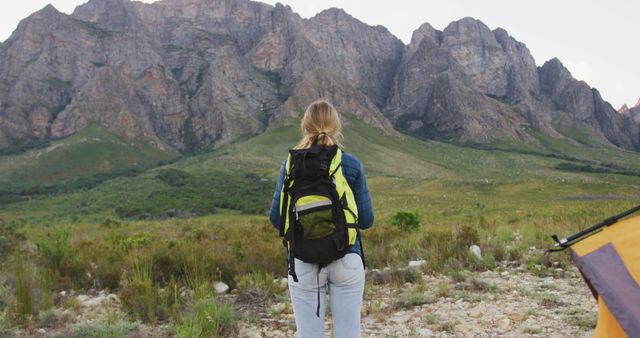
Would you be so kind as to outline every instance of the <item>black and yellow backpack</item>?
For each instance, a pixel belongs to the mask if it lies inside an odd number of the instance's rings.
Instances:
[[[281,212],[280,235],[288,252],[288,261],[289,273],[295,282],[298,282],[295,270],[294,257],[308,263],[315,263],[323,267],[335,260],[343,257],[356,242],[358,231],[357,225],[358,214],[354,196],[341,170],[342,150],[336,145],[325,147],[314,143],[310,148],[290,150],[286,165],[286,173],[280,199]]]

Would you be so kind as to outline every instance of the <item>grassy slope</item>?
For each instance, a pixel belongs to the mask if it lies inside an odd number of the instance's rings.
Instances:
[[[522,151],[541,153],[555,152],[581,159],[615,163],[636,170],[640,167],[640,155],[616,149],[572,144],[566,141],[541,138],[543,146],[496,145],[511,149],[507,151],[474,149],[440,142],[419,140],[405,135],[388,136],[348,115],[345,130],[345,149],[359,157],[366,168],[378,219],[385,220],[394,212],[400,210],[417,210],[423,215],[424,221],[431,223],[473,222],[486,221],[512,223],[533,216],[552,217],[574,213],[587,213],[595,217],[620,209],[633,202],[637,195],[640,178],[621,175],[556,171],[555,166],[567,160],[524,153]],[[242,191],[250,191],[251,198],[265,199],[263,209],[268,208],[277,170],[289,147],[297,141],[299,134],[297,125],[285,126],[281,125],[253,138],[225,146],[211,152],[184,158],[172,164],[150,170],[137,176],[113,179],[90,190],[11,204],[0,209],[0,217],[8,218],[53,215],[52,221],[60,221],[72,215],[95,218],[112,217],[117,207],[166,209],[171,207],[187,209],[191,204],[200,205],[202,210],[231,194],[242,196]],[[158,173],[168,168],[178,169],[194,176],[197,188],[171,187],[157,178]],[[242,182],[245,173],[255,173],[260,180]],[[587,200],[577,200],[571,196],[586,196]],[[261,205],[257,199],[254,204]]]
[[[499,144],[507,151],[486,150],[470,148],[436,141],[421,140],[405,135],[390,136],[348,115],[344,142],[345,150],[358,156],[363,162],[369,174],[375,176],[390,176],[417,179],[441,179],[470,181],[490,179],[499,180],[519,180],[536,178],[549,179],[567,179],[593,181],[628,181],[628,179],[614,175],[604,175],[577,174],[558,171],[554,167],[565,160],[527,154],[518,151],[534,151],[542,154],[557,153],[568,155],[582,159],[616,163],[640,171],[640,155],[634,153],[608,147],[590,147],[572,144],[567,141],[540,137],[543,146],[532,146],[517,144]],[[213,152],[194,157],[178,162],[175,166],[191,171],[199,171],[209,167],[234,169],[250,167],[273,175],[277,172],[278,166],[286,157],[287,149],[298,141],[299,131],[297,125],[279,126],[248,140],[223,147]]]
[[[111,133],[97,125],[91,125],[76,134],[64,139],[53,141],[47,148],[30,150],[22,154],[6,156],[0,156],[0,186],[15,184],[32,184],[47,183],[121,169],[139,165],[144,165],[171,158],[177,155],[174,151],[162,151],[143,142],[128,141]]]

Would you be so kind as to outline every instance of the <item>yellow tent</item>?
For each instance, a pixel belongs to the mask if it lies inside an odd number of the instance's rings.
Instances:
[[[640,209],[640,205],[619,215],[612,217],[573,236],[560,240],[554,236],[559,246],[572,249],[572,258],[583,275],[597,300],[599,309],[598,319],[594,337],[640,337],[640,216],[623,220],[620,219]]]

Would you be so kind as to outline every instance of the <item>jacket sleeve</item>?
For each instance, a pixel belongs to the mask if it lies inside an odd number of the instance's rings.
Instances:
[[[374,214],[371,197],[369,191],[364,170],[362,163],[358,161],[359,165],[358,175],[356,177],[353,191],[358,210],[358,224],[359,228],[364,229],[370,228],[373,224],[374,220]]]
[[[275,190],[274,195],[271,206],[270,213],[270,221],[275,228],[279,230],[280,228],[280,197],[283,183],[286,171],[285,164],[286,166],[286,159],[282,165],[280,169],[278,180]]]

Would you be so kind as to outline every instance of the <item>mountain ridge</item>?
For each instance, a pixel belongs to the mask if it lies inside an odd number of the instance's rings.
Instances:
[[[475,143],[490,143],[498,141],[537,142],[531,130],[557,138],[574,139],[564,130],[582,128],[602,141],[624,149],[640,150],[638,126],[603,100],[597,90],[574,78],[557,58],[537,67],[526,45],[501,28],[491,29],[479,20],[468,17],[452,22],[442,32],[425,23],[415,30],[410,43],[406,45],[384,27],[365,24],[339,8],[328,8],[305,20],[288,6],[267,4],[246,0],[164,0],[149,4],[124,0],[90,0],[67,15],[49,5],[22,20],[15,32],[0,47],[0,147],[71,136],[92,122],[102,123],[109,131],[132,138],[143,138],[160,149],[174,149],[184,152],[206,149],[262,132],[267,128],[301,112],[309,102],[320,97],[332,100],[340,111],[350,112],[386,133],[397,129],[415,136]]]

